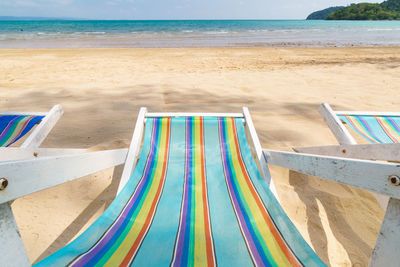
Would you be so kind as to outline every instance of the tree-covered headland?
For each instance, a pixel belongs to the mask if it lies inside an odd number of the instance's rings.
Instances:
[[[326,9],[312,13],[307,19],[315,19],[338,20],[400,20],[400,0],[387,0],[380,4],[366,3],[352,4],[346,7],[340,8],[335,7],[332,9]],[[324,18],[316,18],[315,13],[324,15]],[[309,17],[314,14],[315,16]]]

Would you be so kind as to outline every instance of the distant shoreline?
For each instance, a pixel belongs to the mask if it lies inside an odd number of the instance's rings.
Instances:
[[[0,48],[86,48],[109,47],[342,47],[363,46],[367,47],[380,46],[400,46],[400,21],[326,21],[292,20],[211,20],[139,21],[69,21],[3,21],[0,30]]]
[[[269,50],[281,49],[296,50],[310,50],[308,51],[317,50],[347,50],[352,49],[356,50],[363,49],[400,49],[400,45],[395,46],[353,46],[331,47],[307,47],[295,46],[291,47],[277,46],[256,46],[216,47],[110,47],[76,48],[0,48],[0,51],[4,52],[7,51],[23,52],[30,51],[95,51],[120,51],[127,50],[125,51],[133,50],[131,51],[139,50],[155,50],[153,51],[164,50],[168,51],[171,50],[186,50],[184,51],[192,50],[196,51],[197,50],[201,51],[202,50],[248,50],[246,49],[253,50],[262,49]]]

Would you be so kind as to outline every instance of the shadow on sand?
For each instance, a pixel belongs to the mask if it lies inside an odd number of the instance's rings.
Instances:
[[[148,84],[143,84],[108,91],[104,89],[91,89],[71,95],[70,91],[63,89],[33,90],[25,95],[10,96],[6,103],[12,103],[12,110],[22,108],[27,104],[46,110],[54,104],[60,103],[66,112],[48,138],[48,142],[61,147],[71,146],[78,147],[92,146],[101,143],[124,139],[130,140],[138,111],[141,106],[146,106],[150,111],[159,112],[165,111],[184,112],[240,112],[242,106],[248,106],[252,113],[262,117],[264,122],[268,125],[268,116],[278,116],[282,118],[294,116],[300,117],[306,120],[314,120],[324,124],[318,113],[319,103],[277,103],[270,98],[255,96],[250,92],[239,95],[228,95],[214,94],[200,90],[196,91],[192,88],[176,90],[171,85],[159,86]],[[370,252],[372,248],[366,244],[347,222],[335,205],[330,204],[336,200],[335,196],[308,186],[308,177],[290,171],[289,181],[302,201],[307,205],[308,229],[311,240],[317,252],[325,261],[329,258],[327,254],[327,239],[318,212],[317,199],[322,204],[327,212],[331,228],[334,235],[348,253],[352,263],[357,264],[359,257],[366,257],[365,251]],[[79,216],[53,241],[35,261],[40,260],[64,246],[76,235],[95,213],[99,209],[106,203],[106,208],[112,200],[108,197],[115,195],[118,185],[121,169],[114,171],[114,177],[111,184],[81,212]],[[283,133],[271,126],[258,131],[262,143],[269,142],[281,143],[287,140],[302,144],[302,135],[295,129]],[[347,237],[341,230],[342,226],[348,226]],[[274,140],[269,140],[269,136],[279,136]],[[76,116],[85,117],[76,121]],[[355,255],[354,251],[360,251],[359,255]]]

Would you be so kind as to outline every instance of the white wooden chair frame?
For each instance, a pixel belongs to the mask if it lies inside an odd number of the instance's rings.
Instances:
[[[0,116],[3,115],[29,115],[44,116],[40,123],[36,126],[23,143],[19,148],[35,148],[39,147],[44,140],[57,122],[63,114],[63,110],[61,105],[54,105],[49,112],[0,112]]]
[[[56,105],[51,108],[49,112],[0,112],[0,115],[29,115],[44,116],[40,123],[32,130],[20,147],[0,147],[0,187],[5,187],[0,193],[2,199],[0,203],[0,231],[1,235],[0,250],[5,252],[1,260],[0,266],[29,266],[30,263],[22,241],[10,206],[12,201],[17,198],[61,183],[76,178],[110,167],[123,163],[128,149],[84,153],[87,149],[72,149],[38,148],[45,139],[62,115],[63,111],[61,105]],[[90,164],[87,166],[81,166],[85,159],[90,159]],[[79,171],[75,171],[76,166],[82,167]],[[47,178],[49,179],[38,179],[36,178]]]
[[[338,115],[375,115],[400,116],[400,113],[390,112],[380,112],[358,111],[334,111],[328,103],[324,103],[319,107],[319,112],[338,141],[340,145],[336,146],[322,146],[308,147],[294,148],[295,151],[303,153],[312,154],[335,156],[348,158],[352,158],[374,160],[382,160],[400,162],[400,143],[380,144],[357,144],[357,143],[351,134],[339,118]],[[389,198],[380,194],[374,193],[374,195],[381,207],[385,210],[388,204]]]
[[[390,112],[377,112],[355,111],[334,111],[328,103],[323,103],[318,110],[339,143],[339,146],[323,146],[309,147],[295,148],[296,151],[303,153],[309,153],[335,156],[352,158],[378,160],[396,161],[400,161],[400,144],[396,143],[386,144],[357,144],[357,143],[351,134],[338,117],[338,115],[373,115],[400,116],[400,113]]]
[[[3,205],[14,199],[69,181],[91,173],[117,165],[125,162],[118,192],[122,189],[128,180],[136,164],[143,137],[145,121],[147,117],[210,116],[243,118],[264,177],[269,184],[273,193],[277,196],[275,188],[269,174],[268,163],[291,169],[296,171],[383,194],[391,197],[389,205],[373,254],[370,264],[372,266],[387,266],[392,262],[399,262],[400,256],[397,250],[397,243],[400,238],[400,186],[391,185],[390,179],[396,176],[400,176],[400,168],[398,164],[315,155],[267,150],[262,149],[251,118],[247,108],[243,108],[243,113],[148,113],[146,108],[141,108],[137,120],[129,150],[124,149],[53,156],[53,151],[41,151],[47,155],[43,157],[9,161],[0,163],[0,176],[7,178],[10,184],[0,192],[0,212],[4,215],[0,217],[0,229],[2,233],[0,243],[0,251],[8,251],[1,257],[2,266],[12,262],[12,266],[26,266],[30,264],[11,211],[9,205]],[[12,226],[7,224],[12,221]]]

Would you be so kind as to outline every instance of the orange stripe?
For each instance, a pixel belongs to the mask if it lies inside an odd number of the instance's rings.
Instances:
[[[137,238],[129,251],[120,265],[121,266],[128,266],[132,258],[135,254],[144,237],[145,234],[152,220],[158,200],[161,194],[161,192],[166,176],[166,171],[168,155],[168,149],[170,138],[170,118],[168,118],[167,125],[167,135],[165,148],[167,152],[165,153],[164,158],[164,163],[162,171],[162,180],[159,184],[159,186],[157,190],[156,197],[155,197],[148,215]]]
[[[26,127],[28,123],[32,120],[33,117],[30,117],[24,124],[17,135],[15,137],[13,140],[8,142],[7,145],[12,144],[20,135]]]
[[[390,132],[381,121],[379,117],[374,116],[378,122],[381,126],[385,133],[391,138],[393,142],[398,142],[397,138],[390,134]]]
[[[235,146],[237,151],[238,159],[243,173],[246,179],[245,180],[256,202],[259,209],[263,216],[265,221],[270,229],[272,234],[290,263],[294,266],[302,266],[297,259],[293,254],[288,247],[280,234],[277,230],[274,224],[273,224],[269,215],[266,211],[261,201],[250,180],[246,169],[245,168],[241,154],[237,138],[237,135],[235,121],[232,117],[231,119],[233,122],[233,126]]]
[[[353,125],[354,129],[356,129],[356,133],[358,130],[358,134],[362,133],[360,135],[369,141],[373,143],[379,143],[371,134],[360,125],[360,127],[359,127],[355,124],[359,124],[359,122],[354,122],[351,116],[347,115],[344,116],[347,118],[351,125]],[[354,120],[357,121],[355,117],[354,116]]]
[[[201,160],[202,179],[203,197],[203,208],[204,218],[206,245],[207,256],[207,260],[208,266],[215,266],[215,263],[213,250],[213,246],[211,238],[211,231],[209,221],[208,205],[207,192],[205,172],[204,146],[204,142],[203,138],[204,136],[203,119],[204,118],[200,117],[200,138]]]

